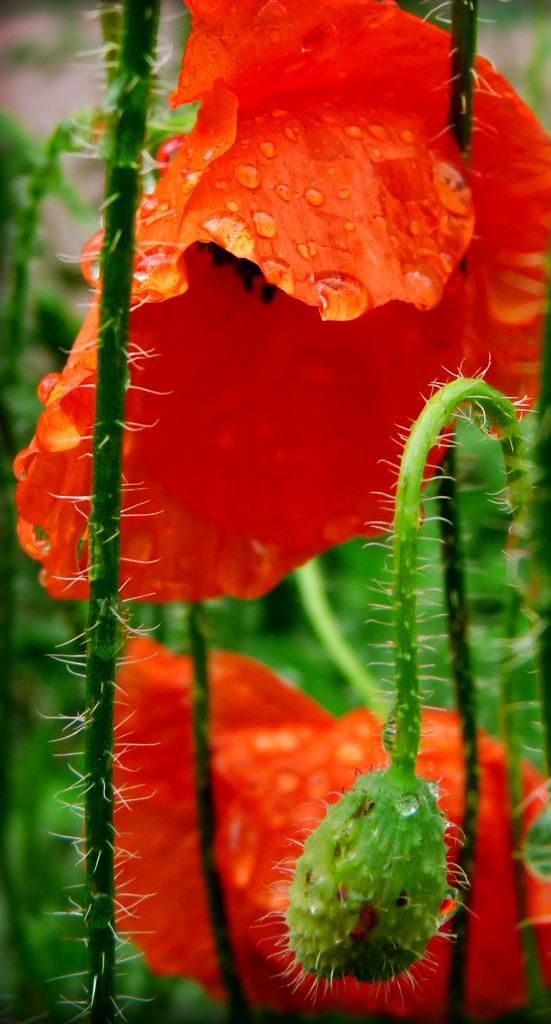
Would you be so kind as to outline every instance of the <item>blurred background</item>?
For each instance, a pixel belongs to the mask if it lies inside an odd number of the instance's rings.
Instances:
[[[69,781],[58,716],[79,714],[83,704],[83,682],[52,657],[62,645],[82,631],[86,608],[75,602],[52,602],[38,583],[37,567],[14,546],[9,456],[30,439],[40,407],[35,390],[39,377],[64,363],[89,297],[77,267],[82,244],[97,227],[104,178],[101,162],[88,146],[82,152],[64,156],[48,170],[47,193],[40,210],[23,321],[24,341],[19,377],[7,383],[0,412],[0,433],[4,448],[0,521],[0,675],[13,657],[14,696],[1,694],[0,748],[12,758],[8,776],[0,777],[0,798],[8,845],[0,851],[5,892],[0,905],[0,1021],[12,1021],[16,1003],[26,1007],[26,1020],[69,1020],[73,1014],[59,1002],[79,995],[80,979],[69,977],[83,968],[83,950],[75,923],[59,913],[67,910],[70,886],[81,881],[73,847],[58,837],[77,833],[80,827],[59,796]],[[60,121],[100,103],[103,84],[100,22],[96,11],[84,2],[16,2],[4,4],[0,13],[1,85],[0,223],[1,229],[0,267],[5,308],[21,243],[18,230],[26,206],[29,175],[43,158],[43,143]],[[483,723],[497,733],[496,697],[502,656],[507,569],[503,552],[508,526],[508,515],[490,497],[504,486],[497,444],[466,426],[461,426],[461,502],[464,522],[468,524],[469,586],[473,644]],[[261,601],[210,601],[212,643],[261,658],[339,714],[358,700],[315,635],[292,576]],[[551,126],[551,7],[547,0],[481,0],[479,48],[510,80],[543,121]],[[382,661],[377,644],[388,639],[388,629],[372,621],[370,581],[383,579],[386,551],[357,540],[332,551],[320,559],[327,593],[344,634],[365,666]],[[123,987],[136,1001],[129,1005],[128,1020],[134,1022],[222,1020],[220,1008],[204,999],[196,986],[180,979],[154,979],[139,958],[126,965]],[[159,52],[162,59],[158,90],[165,97],[175,79],[188,22],[182,3],[163,0]],[[515,664],[526,708],[520,712],[526,754],[538,763],[538,733],[530,703],[534,688],[529,630],[525,623],[515,649]],[[446,647],[441,618],[428,627],[435,634],[430,704],[451,704]],[[156,637],[178,650],[183,650],[183,609],[140,607],[140,620],[158,626]],[[425,595],[441,584],[434,524],[424,525],[428,565],[421,582]],[[450,5],[433,0],[402,4],[421,16],[445,24]],[[22,918],[25,958],[16,955],[10,923],[16,913]],[[18,879],[3,871],[5,862],[18,865]],[[372,665],[384,689],[386,670]],[[16,647],[10,654],[6,640],[12,628]]]

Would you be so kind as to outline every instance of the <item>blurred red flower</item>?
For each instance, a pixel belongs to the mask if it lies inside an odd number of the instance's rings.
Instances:
[[[292,840],[301,839],[324,814],[324,803],[352,784],[356,772],[387,763],[380,741],[380,723],[363,708],[336,719],[257,661],[221,651],[211,657],[213,776],[217,817],[216,860],[223,882],[232,939],[243,982],[251,1002],[275,1008],[313,1011],[308,982],[293,992],[292,980],[280,975],[289,962],[279,943],[285,927],[272,913],[285,908],[287,885],[284,868],[297,857]],[[195,806],[191,719],[191,659],[175,655],[150,641],[135,638],[128,647],[126,663],[119,674],[118,741],[114,783],[120,791],[115,820],[121,873],[119,903],[127,906],[130,916],[120,913],[118,924],[141,947],[152,970],[163,975],[177,974],[197,980],[214,998],[222,995],[201,872]],[[526,997],[513,878],[505,757],[502,745],[484,733],[480,735],[481,797],[468,933],[467,1011],[489,1017],[524,1005]],[[445,1020],[450,942],[439,936],[429,944],[430,958],[415,968],[416,988],[394,982],[387,989],[342,979],[316,998],[315,1010],[336,1008],[359,1015],[374,1011],[424,1020]],[[460,825],[463,813],[463,761],[457,716],[447,710],[425,711],[418,773],[439,783],[440,805],[451,821]],[[537,930],[543,970],[551,982],[551,887],[527,876],[529,917],[541,921]],[[524,790],[535,798],[528,802],[525,825],[544,800],[543,780],[532,766],[524,764]],[[146,898],[123,896],[125,888]]]
[[[472,373],[492,359],[489,380],[512,393],[534,392],[538,341],[541,331],[551,199],[551,142],[505,80],[482,58],[478,62],[472,173],[468,174],[447,125],[450,35],[382,0],[323,0],[314,4],[284,0],[194,0],[186,62],[172,103],[202,100],[196,127],[163,148],[161,180],[139,207],[124,461],[125,479],[121,580],[126,596],[153,595],[159,600],[196,599],[225,592],[246,598],[264,593],[288,571],[317,551],[370,529],[368,521],[381,517],[374,491],[388,492],[393,476],[384,461],[396,459],[395,428],[417,415],[430,382],[460,367]],[[53,596],[86,596],[86,523],[90,485],[90,439],[94,401],[97,306],[93,305],[61,377],[49,376],[40,389],[45,405],[33,442],[17,459],[19,532],[25,550],[43,563],[43,580]],[[83,265],[89,280],[97,287],[98,237],[86,249]],[[468,249],[467,274],[457,268]]]

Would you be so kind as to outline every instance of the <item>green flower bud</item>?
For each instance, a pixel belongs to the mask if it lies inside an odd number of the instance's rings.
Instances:
[[[329,809],[325,817],[307,839],[290,888],[290,902],[286,917],[290,947],[306,973],[333,979],[352,974],[359,981],[372,982],[394,978],[423,956],[428,943],[444,921],[442,911],[449,903],[450,891],[447,879],[446,846],[444,839],[446,822],[437,807],[434,793],[426,782],[391,769],[373,771],[359,777],[351,790]]]

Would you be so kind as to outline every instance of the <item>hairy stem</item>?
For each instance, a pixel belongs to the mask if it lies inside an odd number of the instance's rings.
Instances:
[[[397,695],[395,710],[396,732],[391,755],[393,766],[407,775],[413,774],[419,745],[420,733],[420,703],[417,649],[417,610],[416,587],[417,549],[422,484],[427,457],[458,405],[470,403],[476,420],[485,432],[488,421],[500,432],[512,505],[516,508],[524,507],[524,477],[522,467],[523,442],[513,404],[483,380],[461,378],[447,384],[430,399],[412,428],[403,454],[397,488],[393,529],[393,595],[395,651],[395,672]]]
[[[76,124],[72,121],[62,121],[53,131],[45,143],[41,154],[28,179],[26,201],[19,215],[14,243],[10,287],[6,307],[6,339],[2,360],[7,378],[12,389],[18,378],[18,354],[21,350],[25,334],[28,305],[29,277],[29,266],[34,253],[39,212],[44,198],[55,186],[60,170],[59,158],[62,153],[78,148],[74,140]]]
[[[464,557],[457,490],[455,450],[453,436],[443,460],[439,486],[442,550],[451,668],[457,707],[461,723],[463,752],[465,768],[464,791],[465,810],[463,824],[464,843],[460,855],[460,864],[469,880],[472,875],[479,795],[479,767],[477,745],[477,699],[468,641],[468,620]],[[478,21],[478,0],[452,0],[451,59],[451,83],[448,121],[467,164],[471,156],[474,75]],[[453,948],[450,975],[450,997],[452,1013],[461,1015],[466,976],[467,928],[467,909],[465,905],[459,909],[454,922],[456,938]]]
[[[106,134],[105,233],[101,256],[103,286],[100,307],[95,419],[93,437],[93,469],[89,539],[89,568],[90,592],[86,673],[85,788],[86,887],[85,917],[89,957],[89,1012],[93,1024],[112,1022],[117,1015],[114,984],[115,956],[113,793],[112,778],[114,682],[117,656],[122,640],[119,586],[122,443],[125,393],[128,379],[127,343],[134,250],[134,218],[139,195],[140,154],[144,143],[151,68],[158,20],[158,0],[124,0],[121,58],[111,89],[111,104]]]
[[[194,671],[193,680],[193,727],[194,739],[196,792],[199,834],[203,873],[220,972],[228,997],[229,1019],[236,1022],[250,1020],[250,1015],[234,958],[224,904],[224,892],[215,861],[214,852],[216,825],[210,758],[210,739],[209,734],[210,706],[208,656],[204,611],[198,602],[190,606],[188,618],[190,645]]]
[[[313,629],[330,657],[338,669],[349,682],[368,709],[382,716],[386,714],[386,705],[382,699],[376,678],[363,665],[347,642],[334,615],[326,595],[319,560],[313,559],[295,571],[295,576],[303,605]]]
[[[541,973],[537,941],[533,926],[528,920],[526,893],[526,870],[522,854],[523,829],[522,824],[522,810],[524,798],[521,770],[522,746],[516,716],[516,709],[523,698],[522,688],[516,683],[510,663],[511,655],[507,648],[502,659],[500,678],[500,729],[507,751],[508,788],[510,808],[510,831],[516,892],[520,924],[520,936],[525,968],[529,1003],[532,1007],[541,1005],[545,989]],[[515,637],[522,608],[522,593],[517,581],[513,580],[507,602],[504,635],[509,642]]]
[[[549,541],[549,525],[551,521],[551,303],[549,303],[544,336],[540,395],[537,410],[537,431],[534,449],[534,458],[536,473],[536,483],[531,511],[532,541],[536,582],[535,606],[539,617],[537,653],[539,666],[540,696],[542,715],[544,763],[547,780],[551,780],[551,545]]]

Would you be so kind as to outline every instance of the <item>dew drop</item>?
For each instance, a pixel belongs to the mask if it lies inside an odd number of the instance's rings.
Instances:
[[[412,235],[416,236],[420,234],[422,229],[422,225],[418,220],[412,219],[409,224],[409,230]]]
[[[52,372],[43,376],[40,380],[37,387],[37,395],[42,404],[46,403],[51,393],[57,384],[61,379],[61,373]]]
[[[363,136],[363,131],[361,127],[355,123],[344,128],[344,132],[346,136],[352,139],[361,139]]]
[[[413,794],[404,793],[397,797],[396,806],[398,811],[402,816],[407,817],[411,816],[416,813],[419,807],[419,799]]]
[[[547,805],[537,818],[533,822],[529,829],[525,839],[524,850],[524,858],[527,866],[531,873],[538,878],[548,882],[551,880],[551,805]]]
[[[325,198],[322,192],[318,189],[314,187],[309,187],[305,192],[305,197],[309,204],[314,207],[320,207],[324,204]]]
[[[471,192],[461,172],[451,164],[446,162],[440,162],[433,168],[433,179],[437,196],[446,210],[464,217],[469,215],[471,208]]]
[[[274,143],[268,140],[260,141],[259,147],[264,156],[272,159],[275,155],[276,149]]]
[[[145,221],[154,214],[156,213],[159,204],[157,198],[153,197],[147,197],[143,199],[139,209],[140,218]]]
[[[262,271],[266,280],[271,284],[275,285],[283,291],[292,296],[295,290],[295,282],[294,273],[291,267],[283,260],[266,260],[262,265]]]
[[[409,300],[420,310],[427,310],[433,308],[440,301],[443,291],[443,280],[436,270],[426,264],[406,269],[404,276],[404,282]]]
[[[200,225],[211,237],[217,243],[230,251],[239,258],[251,259],[254,254],[254,241],[250,229],[241,219],[229,214],[210,217]]]
[[[361,525],[356,517],[342,515],[331,519],[325,524],[323,531],[323,536],[326,541],[332,545],[339,544],[349,540],[352,537],[357,534],[358,529]]]
[[[439,914],[439,927],[448,922],[454,915],[457,909],[457,890],[450,888],[446,896],[440,905]]]
[[[296,131],[291,125],[287,125],[284,130],[285,135],[289,140],[293,142],[297,142],[299,137]]]
[[[288,185],[281,183],[275,186],[275,191],[279,198],[287,202],[291,200],[292,196],[291,190]]]
[[[257,167],[255,165],[242,163],[235,166],[234,173],[237,181],[243,186],[252,189],[257,187],[260,179]]]
[[[226,208],[232,212],[237,212],[239,209],[239,204],[234,200],[228,200],[226,203]]]
[[[339,193],[340,198],[342,199],[346,199],[350,197],[350,193],[348,189],[341,189]]]
[[[360,281],[351,276],[338,272],[329,274],[317,275],[314,282],[321,305],[321,316],[323,320],[344,321],[353,319],[365,312],[369,305],[369,296],[366,288]]]
[[[390,714],[385,721],[382,731],[382,744],[386,753],[390,755],[393,749],[395,741],[397,729],[397,723],[394,715]]]
[[[400,136],[403,141],[407,143],[413,143],[415,138],[414,132],[410,129],[406,129],[400,133]]]
[[[218,180],[214,182],[214,187],[219,190],[227,190],[229,186],[229,184],[227,180],[223,179]]]
[[[348,232],[355,230],[356,225],[351,221],[346,221],[344,225],[345,230]]]
[[[277,230],[275,220],[271,214],[265,211],[257,211],[253,213],[253,221],[255,229],[258,235],[264,238],[271,238],[275,236]]]
[[[302,42],[302,53],[308,55],[317,60],[322,60],[331,57],[337,50],[339,43],[339,37],[338,30],[335,24],[328,21],[317,25],[306,34]]]
[[[374,123],[370,125],[369,124],[368,129],[369,133],[375,138],[380,141],[384,141],[387,137],[387,133],[385,128],[382,124],[378,123]]]

